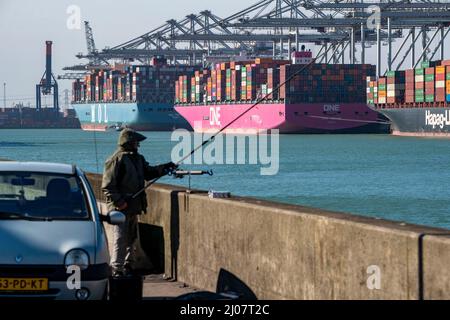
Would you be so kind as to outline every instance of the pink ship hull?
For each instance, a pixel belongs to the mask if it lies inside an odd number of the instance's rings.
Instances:
[[[288,104],[280,103],[264,103],[253,108],[228,127],[224,132],[231,133],[244,134],[248,133],[253,134],[272,129],[277,129],[282,133],[389,133],[389,126],[380,122],[380,114],[371,109],[364,103],[329,104],[317,103]],[[216,105],[199,105],[175,106],[175,110],[189,122],[195,132],[210,133],[216,132],[227,125],[251,107],[253,104],[218,104]]]

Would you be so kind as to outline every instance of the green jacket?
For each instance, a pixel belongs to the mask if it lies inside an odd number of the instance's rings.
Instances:
[[[130,199],[130,196],[134,194],[144,187],[146,181],[162,176],[164,169],[164,165],[154,166],[150,166],[143,156],[134,151],[129,151],[122,147],[119,148],[105,163],[102,185],[102,190],[106,197],[108,211],[116,210],[126,201],[128,205],[127,209],[121,211],[125,214],[138,215],[142,213],[146,213],[147,205],[146,193],[144,192],[135,199]]]

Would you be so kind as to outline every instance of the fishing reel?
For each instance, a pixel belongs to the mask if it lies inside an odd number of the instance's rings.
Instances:
[[[167,175],[180,179],[184,178],[186,175],[188,178],[188,189],[189,193],[191,189],[191,177],[194,176],[198,176],[205,175],[212,176],[214,171],[210,170],[173,170]]]
[[[213,175],[213,171],[211,170],[190,170],[192,171],[186,170],[173,170],[168,173],[169,176],[174,176],[172,177],[181,179],[185,177],[186,176],[192,176],[207,175],[211,176]]]

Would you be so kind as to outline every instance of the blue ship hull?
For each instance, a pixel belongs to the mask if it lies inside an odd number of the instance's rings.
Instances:
[[[112,128],[130,128],[141,131],[171,131],[181,128],[192,130],[190,124],[174,110],[173,104],[163,103],[73,103],[72,106],[75,110],[83,130],[94,131],[105,131]]]

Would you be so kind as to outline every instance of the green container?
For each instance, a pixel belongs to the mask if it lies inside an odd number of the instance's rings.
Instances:
[[[424,96],[417,96],[416,94],[415,98],[415,102],[424,102]]]
[[[378,93],[374,93],[374,98],[378,98]]]
[[[434,102],[434,96],[433,94],[431,95],[426,95],[425,98],[425,102]]]
[[[372,104],[374,104],[374,100],[373,99],[369,99],[368,98],[367,103]]]
[[[423,61],[422,63],[421,61],[421,66],[422,68],[426,68],[430,67],[430,62],[428,61]]]
[[[380,84],[378,85],[379,91],[386,91],[386,85],[384,84]]]
[[[391,77],[389,78],[395,77],[396,72],[394,71],[388,71],[387,73],[387,77]]]
[[[424,69],[422,68],[417,68],[419,69],[415,69],[415,75],[424,75]]]
[[[434,75],[432,74],[429,74],[425,75],[425,81],[428,82],[433,82],[434,80]]]
[[[415,93],[416,95],[420,95],[424,96],[424,89],[415,89]]]
[[[450,80],[450,73],[447,73],[446,76],[446,80]]]

